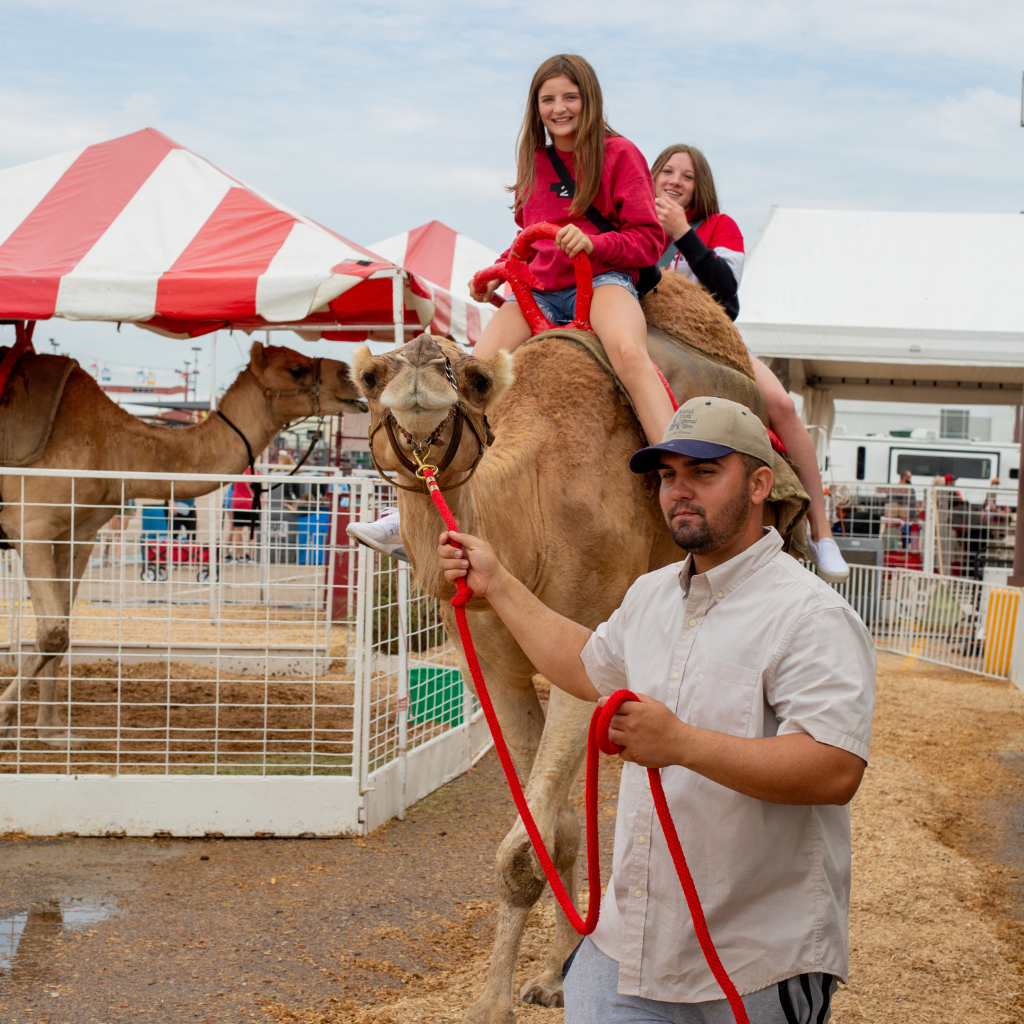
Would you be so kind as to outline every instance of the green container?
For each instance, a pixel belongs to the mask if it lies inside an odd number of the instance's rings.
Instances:
[[[460,670],[438,667],[416,667],[409,670],[409,722],[414,724],[432,722],[455,726],[463,724],[464,686]]]

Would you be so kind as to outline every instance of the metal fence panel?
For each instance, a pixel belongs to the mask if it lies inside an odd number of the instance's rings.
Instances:
[[[1005,577],[1013,565],[1017,496],[1016,488],[959,488],[955,486],[931,486],[927,487],[838,482],[825,489],[834,535],[848,561],[977,579]]]
[[[994,678],[1008,678],[1020,591],[972,579],[875,566],[853,565],[847,582],[833,585],[865,622],[878,648]]]
[[[0,785],[6,796],[0,830],[193,834],[332,833],[364,829],[394,805],[398,811],[442,783],[484,744],[435,600],[414,592],[407,567],[349,542],[344,528],[352,516],[371,520],[394,493],[381,480],[321,472],[303,475],[304,504],[282,501],[279,477],[267,476],[263,510],[240,516],[226,497],[228,485],[254,482],[252,477],[204,477],[213,490],[190,506],[176,497],[195,477],[150,474],[134,476],[166,481],[171,501],[126,502],[100,532],[77,589],[57,572],[28,582],[15,551],[0,553],[0,685],[13,684],[32,661],[37,631],[30,588],[68,588],[70,647],[54,679],[54,695],[45,704],[60,715],[61,727],[36,728],[40,684],[8,687],[9,726],[0,746]],[[41,513],[80,516],[89,510],[78,500],[83,473],[23,471],[19,475],[72,478],[71,509],[19,500],[23,522]],[[187,790],[152,786],[152,799],[143,799],[146,780],[252,780],[252,792],[195,784]],[[419,764],[412,789],[407,786],[406,757],[431,742],[449,752],[430,771]],[[268,788],[262,783],[287,778],[336,780],[340,805],[316,786]],[[392,798],[384,799],[373,778],[397,766]],[[64,539],[62,555],[86,554],[84,543]],[[111,779],[118,782],[113,818],[108,805]],[[42,803],[26,795],[40,785],[47,793]],[[69,790],[55,780],[84,780]]]

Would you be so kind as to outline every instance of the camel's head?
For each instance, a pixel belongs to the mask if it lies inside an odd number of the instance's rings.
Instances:
[[[511,356],[502,350],[486,361],[467,354],[458,345],[443,338],[422,333],[403,346],[381,355],[372,355],[367,345],[353,353],[351,373],[352,379],[369,404],[373,423],[378,424],[390,413],[398,429],[392,433],[406,455],[421,441],[435,438],[434,461],[444,452],[456,429],[454,413],[460,402],[473,427],[462,434],[457,454],[449,464],[452,470],[468,469],[480,455],[476,433],[482,436],[485,412],[499,401],[512,382]],[[381,468],[396,469],[400,466],[385,431],[377,430],[372,441],[374,455]]]
[[[317,414],[330,415],[345,411],[365,412],[358,389],[352,385],[348,364],[333,359],[308,357],[286,347],[268,346],[255,342],[251,347],[249,369],[263,388],[274,413],[281,422],[287,422]]]

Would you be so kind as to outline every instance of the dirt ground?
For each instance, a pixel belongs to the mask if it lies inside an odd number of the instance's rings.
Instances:
[[[334,1024],[438,1024],[459,1021],[481,986],[492,936],[491,859],[513,813],[493,754],[471,772],[411,809],[409,817],[360,840],[42,840],[19,837],[0,838],[0,862],[6,867],[0,898],[0,1020],[97,1024],[136,1020]],[[834,1020],[846,1024],[932,1023],[1005,1024],[1024,1019],[1021,970],[1024,947],[1024,696],[1011,685],[884,653],[879,659],[879,689],[871,763],[853,806],[854,852],[850,985],[837,993]],[[520,978],[536,972],[553,915],[550,896],[532,914],[520,962]],[[604,870],[607,874],[617,770],[613,759],[605,759],[602,774]],[[562,1010],[519,1005],[520,1022],[562,1021]],[[105,904],[107,917],[76,927],[75,899],[83,906]],[[21,942],[3,944],[12,922],[24,922]]]

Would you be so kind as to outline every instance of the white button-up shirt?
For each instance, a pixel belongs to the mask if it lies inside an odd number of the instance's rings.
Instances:
[[[802,733],[867,760],[874,698],[875,653],[865,625],[840,595],[782,551],[780,535],[772,528],[753,546],[703,574],[693,575],[691,558],[638,578],[611,619],[597,629],[581,655],[589,677],[603,696],[625,687],[659,699],[692,726],[746,738]],[[787,806],[753,799],[676,765],[661,770],[666,796],[719,956],[741,995],[806,972],[821,972],[847,979],[851,851],[849,806]],[[619,993],[665,1001],[698,1002],[724,998],[701,952],[656,814],[645,768],[625,762],[620,785],[611,883],[606,890],[593,942],[619,964]]]

